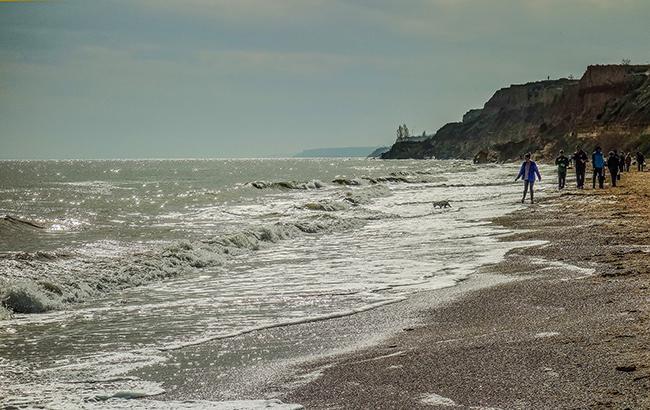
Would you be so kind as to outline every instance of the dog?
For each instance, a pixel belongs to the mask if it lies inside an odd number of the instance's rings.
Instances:
[[[448,200],[443,200],[445,201],[436,201],[431,204],[433,204],[433,208],[451,208],[451,206]]]

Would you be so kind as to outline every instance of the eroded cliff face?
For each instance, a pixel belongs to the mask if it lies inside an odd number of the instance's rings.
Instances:
[[[580,80],[561,79],[535,82],[507,87],[497,91],[481,110],[472,110],[465,114],[462,122],[445,124],[431,139],[417,143],[396,143],[382,158],[471,158],[489,161],[504,161],[518,158],[526,151],[534,151],[537,158],[553,158],[559,149],[572,150],[577,143],[590,150],[593,145],[600,144],[606,149],[636,150],[640,145],[642,149],[650,148],[650,66],[626,65],[590,66]]]

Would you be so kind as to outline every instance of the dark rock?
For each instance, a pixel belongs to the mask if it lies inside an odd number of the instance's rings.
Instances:
[[[499,154],[494,151],[485,150],[481,150],[475,155],[473,159],[473,163],[477,164],[492,163],[498,162],[498,155]]]
[[[617,371],[626,372],[633,372],[637,370],[636,366],[632,365],[625,365],[623,366],[617,366],[616,369]]]

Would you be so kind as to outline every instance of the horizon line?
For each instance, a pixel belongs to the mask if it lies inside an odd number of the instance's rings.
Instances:
[[[276,157],[268,156],[262,156],[258,157],[189,157],[167,158],[162,157],[156,158],[46,158],[48,159],[42,158],[0,158],[0,162],[19,161],[159,161],[166,160],[171,161],[194,160],[259,160],[282,159],[327,159],[360,158],[368,158],[363,156],[331,157],[292,157],[280,156]]]

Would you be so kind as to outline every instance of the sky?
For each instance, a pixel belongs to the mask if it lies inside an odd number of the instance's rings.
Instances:
[[[44,0],[27,2],[0,1],[0,159],[89,158],[283,157],[309,148],[390,145],[399,124],[406,123],[413,134],[432,133],[447,122],[460,120],[465,111],[481,106],[497,89],[516,83],[570,76],[580,77],[589,64],[619,63],[624,58],[640,64],[650,62],[650,0],[162,0]]]

